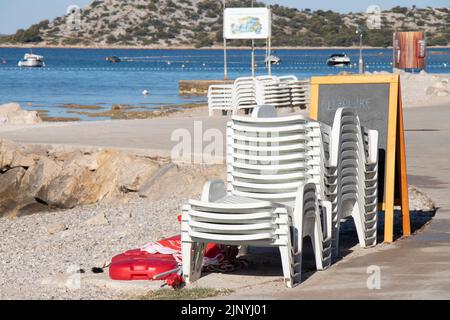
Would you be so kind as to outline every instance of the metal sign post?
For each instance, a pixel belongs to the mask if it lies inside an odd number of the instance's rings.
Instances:
[[[252,40],[251,56],[251,60],[252,68],[251,66],[252,73],[252,77],[255,77],[255,49],[254,40]]]
[[[225,35],[225,28],[224,30],[223,38],[224,46],[224,80],[228,80],[228,70],[227,63],[227,41]],[[223,8],[225,12],[226,4],[226,0],[223,0]]]
[[[227,63],[227,42],[225,37],[224,40],[224,80],[228,80],[228,76]]]
[[[271,54],[271,37],[269,37],[267,43],[267,49],[268,55],[267,53],[268,65],[268,75],[271,76],[272,74],[272,70],[271,65],[272,67]]]
[[[363,49],[362,47],[363,43],[363,31],[361,27],[359,26],[358,25],[356,33],[359,34],[360,41],[359,62],[359,74],[364,74],[365,70],[364,66]]]

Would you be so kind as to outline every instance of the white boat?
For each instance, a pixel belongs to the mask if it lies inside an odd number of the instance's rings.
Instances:
[[[45,67],[44,58],[43,56],[38,55],[31,53],[27,53],[26,55],[25,53],[23,60],[21,61],[19,61],[18,66],[21,67]]]
[[[346,65],[350,64],[351,61],[347,54],[332,54],[327,61],[327,63],[329,66],[342,65]]]
[[[278,65],[281,61],[282,60],[278,57],[273,55],[268,55],[270,56],[267,56],[265,61],[266,65],[271,64]]]

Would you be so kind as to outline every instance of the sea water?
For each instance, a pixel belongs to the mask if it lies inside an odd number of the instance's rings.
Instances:
[[[0,48],[0,104],[11,102],[19,102],[23,108],[31,110],[49,110],[48,116],[73,117],[63,105],[67,104],[94,105],[107,109],[116,104],[123,104],[152,109],[162,106],[206,102],[206,97],[183,97],[178,95],[178,81],[184,79],[192,80],[201,79],[223,79],[223,50],[126,50],[104,49],[34,49],[33,53],[45,56],[46,68],[18,68],[17,64],[29,50],[14,48]],[[359,50],[334,50],[275,50],[274,54],[281,58],[281,63],[272,67],[274,75],[294,75],[301,79],[316,75],[332,75],[344,71],[358,73]],[[251,75],[251,55],[249,50],[228,50],[229,79]],[[369,49],[363,51],[367,71],[392,71],[392,49]],[[435,48],[428,51],[427,67],[426,71],[430,73],[450,73],[450,49]],[[325,61],[332,53],[348,53],[353,64],[345,67],[328,67]],[[256,75],[265,75],[268,71],[264,62],[264,50],[256,50]],[[106,57],[115,55],[121,58],[122,62],[113,64],[106,61]],[[89,118],[81,116],[84,120],[99,120],[103,118]],[[151,94],[146,96],[141,93],[147,89]]]

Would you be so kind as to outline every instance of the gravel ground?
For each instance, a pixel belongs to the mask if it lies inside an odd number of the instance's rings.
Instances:
[[[48,212],[13,219],[0,217],[0,299],[125,299],[138,296],[158,287],[161,283],[145,281],[120,282],[109,280],[107,267],[102,274],[95,274],[91,268],[102,268],[108,265],[112,257],[127,250],[140,247],[149,242],[175,235],[180,233],[180,225],[176,217],[181,213],[181,207],[188,200],[173,196],[161,201],[152,201],[137,197],[129,198],[125,204],[122,200],[75,208],[71,210]],[[340,244],[351,252],[359,252],[356,234],[353,224],[343,224]],[[411,217],[413,230],[418,230],[432,218],[433,213],[414,212]],[[275,270],[277,277],[281,277],[279,262],[279,258],[275,258],[275,264],[271,270]],[[309,260],[304,260],[305,271],[309,270],[307,266],[313,265],[312,252]],[[379,223],[380,242],[383,232],[383,220],[381,215]],[[229,277],[221,280],[216,277],[214,281],[224,284],[230,282]],[[401,223],[400,219],[396,219],[395,230],[400,231]],[[236,282],[242,285],[242,279],[236,275]]]
[[[105,203],[61,211],[37,214],[14,219],[0,218],[0,232],[2,236],[0,242],[0,299],[96,299],[127,298],[122,290],[114,290],[87,282],[82,281],[80,288],[71,285],[74,279],[93,276],[92,268],[106,266],[113,256],[129,249],[138,248],[149,242],[180,233],[180,226],[177,218],[186,199],[176,198],[153,202],[135,197],[127,203]]]

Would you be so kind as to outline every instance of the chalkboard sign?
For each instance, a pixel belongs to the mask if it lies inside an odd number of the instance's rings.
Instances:
[[[391,242],[393,237],[393,209],[396,194],[400,197],[404,222],[404,234],[409,234],[409,212],[406,173],[406,162],[404,146],[403,118],[401,106],[400,79],[398,75],[360,75],[356,76],[345,76],[313,77],[311,81],[310,117],[332,126],[336,110],[342,107],[350,107],[357,111],[362,126],[379,131],[379,182],[379,207],[386,213],[385,241]]]
[[[389,84],[361,84],[357,86],[353,84],[345,84],[341,85],[320,85],[319,98],[318,119],[322,122],[332,126],[336,110],[342,107],[350,107],[356,110],[360,118],[361,123],[368,128],[378,130],[379,134],[379,148],[386,151],[387,135],[387,117],[389,106],[389,92],[390,88]]]
[[[378,193],[380,203],[384,202],[384,177],[385,173],[384,166],[387,143],[387,138],[388,124],[387,117],[389,109],[390,88],[390,84],[324,84],[320,86],[319,95],[318,120],[329,125],[333,124],[334,117],[337,109],[344,107],[349,107],[356,110],[363,126],[372,129],[377,130],[379,134],[379,153],[380,159]]]

